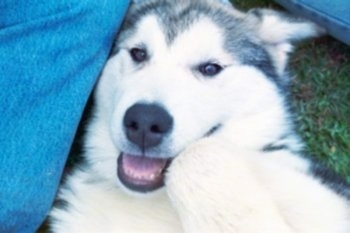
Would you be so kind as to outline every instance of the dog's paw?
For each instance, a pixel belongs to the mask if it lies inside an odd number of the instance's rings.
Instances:
[[[216,185],[221,182],[225,182],[225,179],[217,180],[216,179],[224,175],[223,173],[225,169],[224,167],[226,163],[222,160],[226,160],[230,155],[229,151],[218,141],[214,139],[207,138],[199,141],[191,145],[173,160],[167,174],[166,181],[167,191],[170,193],[174,193],[178,194],[183,193],[187,195],[190,193],[196,193],[199,189],[203,191],[207,189],[208,186]]]
[[[166,181],[166,188],[168,195],[182,222],[185,232],[218,232],[218,227],[221,228],[216,224],[220,219],[216,220],[220,214],[216,212],[217,206],[217,199],[218,195],[214,194],[218,188],[213,186],[225,186],[226,179],[219,179],[222,168],[218,168],[217,165],[221,166],[217,161],[226,151],[218,142],[208,139],[204,139],[190,146],[173,160],[167,174]],[[227,197],[223,197],[224,193],[220,193],[221,198],[230,199]]]
[[[246,158],[250,152],[244,151],[234,151],[215,139],[207,138],[195,143],[189,147],[174,160],[168,170],[166,181],[166,191],[184,226],[185,232],[225,232],[264,233],[271,232],[290,233],[291,231],[285,223],[276,206],[266,189],[259,181],[252,166]]]

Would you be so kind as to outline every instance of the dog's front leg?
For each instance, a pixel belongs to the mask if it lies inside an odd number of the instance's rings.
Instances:
[[[166,189],[174,207],[178,213],[183,225],[185,232],[197,232],[264,233],[289,233],[293,232],[280,214],[278,208],[270,197],[268,192],[255,176],[251,168],[245,158],[246,154],[235,154],[213,139],[204,139],[188,148],[174,160],[168,171],[166,183]]]

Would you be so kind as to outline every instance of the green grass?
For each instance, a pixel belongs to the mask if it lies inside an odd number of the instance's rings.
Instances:
[[[304,44],[298,49],[292,59],[291,64],[292,68],[296,71],[297,76],[294,80],[293,90],[292,90],[295,108],[298,114],[299,131],[307,144],[307,151],[313,156],[327,164],[338,173],[346,177],[347,180],[350,184],[350,47],[327,37],[321,39],[315,40],[310,43]]]
[[[320,39],[305,42],[297,48],[292,56],[290,64],[293,76],[292,95],[293,105],[296,112],[298,128],[300,134],[306,143],[306,152],[322,162],[341,175],[350,183],[350,47],[329,37],[325,37]],[[247,9],[253,7],[270,7],[282,9],[270,0],[234,0],[235,5],[241,9]]]

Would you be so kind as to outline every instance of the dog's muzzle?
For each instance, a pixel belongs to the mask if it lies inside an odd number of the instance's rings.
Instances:
[[[167,111],[162,107],[156,104],[149,104],[137,103],[130,107],[126,112],[123,120],[124,132],[128,140],[139,149],[140,154],[130,154],[126,152],[121,154],[118,159],[118,169],[117,173],[120,180],[127,188],[139,192],[147,192],[155,190],[163,186],[164,184],[164,173],[170,162],[170,158],[156,158],[147,156],[146,150],[159,146],[163,140],[171,131],[173,127],[173,119]]]

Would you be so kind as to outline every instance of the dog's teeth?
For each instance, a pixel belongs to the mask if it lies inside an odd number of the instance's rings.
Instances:
[[[163,169],[160,169],[155,172],[152,173],[148,175],[146,174],[140,174],[136,172],[131,169],[126,168],[124,171],[126,175],[131,177],[135,179],[144,180],[154,180],[159,176],[160,176],[163,171]]]

